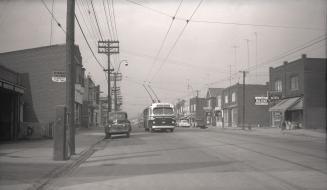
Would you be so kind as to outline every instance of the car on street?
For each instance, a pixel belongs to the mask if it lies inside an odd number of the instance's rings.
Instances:
[[[188,120],[182,119],[184,120],[179,120],[177,124],[178,127],[190,127],[190,122],[189,124]]]
[[[195,122],[195,127],[204,128],[206,128],[206,124],[204,120],[202,119],[196,119]]]
[[[131,128],[131,124],[129,120],[128,121],[128,116],[126,112],[120,111],[110,112],[109,115],[109,119],[108,124],[109,125],[105,126],[105,130],[106,138],[111,138],[112,135],[122,134],[126,134],[127,138],[128,137],[130,136]]]

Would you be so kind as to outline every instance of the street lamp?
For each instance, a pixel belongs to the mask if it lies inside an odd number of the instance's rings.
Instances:
[[[121,64],[124,62],[125,62],[125,66],[128,66],[128,61],[126,60],[121,60],[119,64],[118,68],[116,72],[117,74],[119,72]]]

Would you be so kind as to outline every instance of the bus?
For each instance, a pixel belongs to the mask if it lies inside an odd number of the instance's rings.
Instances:
[[[143,119],[145,131],[149,131],[152,132],[156,130],[169,130],[172,132],[174,131],[176,124],[174,109],[174,105],[170,103],[153,103],[152,105],[145,108],[143,112]]]

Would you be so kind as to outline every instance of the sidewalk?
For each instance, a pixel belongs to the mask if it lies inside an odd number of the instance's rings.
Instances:
[[[80,129],[77,133],[75,139],[76,148],[75,149],[76,154],[70,160],[64,161],[53,161],[53,140],[45,139],[47,140],[27,140],[0,144],[0,189],[3,190],[26,189],[35,189],[37,188],[54,175],[58,174],[63,171],[71,165],[78,161],[78,158],[82,156],[89,148],[104,138],[103,128],[93,128],[89,129]]]
[[[220,128],[216,127],[209,126],[209,128],[215,128],[220,130],[233,131],[243,132],[248,134],[248,133],[265,135],[274,136],[286,136],[284,135],[298,136],[314,138],[326,138],[326,131],[322,129],[316,129],[318,130],[310,129],[302,129],[284,130],[282,132],[280,128],[271,128],[273,127],[267,128],[269,127],[261,128],[255,127],[250,130],[247,128],[246,127],[244,131],[242,128],[236,127],[227,127],[223,128],[219,127]]]

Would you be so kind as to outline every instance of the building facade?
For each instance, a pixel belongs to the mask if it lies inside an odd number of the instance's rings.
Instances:
[[[23,106],[23,101],[22,97],[26,90],[22,83],[22,75],[14,71],[0,65],[0,123],[0,140],[15,140],[27,133],[27,131],[23,131],[21,126],[23,119],[23,114],[22,110]]]
[[[222,121],[221,102],[221,96],[223,89],[221,88],[209,88],[206,95],[206,105],[204,108],[206,116],[206,123],[207,125],[218,126],[222,126]],[[219,102],[219,106],[218,104]]]
[[[99,106],[100,86],[95,84],[89,74],[84,80],[85,88],[83,99],[82,119],[82,126],[87,128],[90,127],[95,127],[99,126],[100,122],[98,119],[99,110]]]
[[[190,113],[189,118],[191,126],[195,127],[199,121],[205,123],[205,113],[204,108],[206,104],[206,100],[205,98],[201,98],[197,96],[190,99],[189,107]]]
[[[10,69],[23,75],[22,83],[26,90],[23,96],[23,128],[32,128],[33,136],[51,135],[51,131],[48,130],[54,125],[55,117],[55,107],[58,105],[65,105],[66,93],[66,78],[70,73],[66,71],[66,45],[54,45],[52,46],[48,46],[3,53],[0,53],[0,64]],[[81,106],[83,102],[84,84],[84,69],[82,63],[82,58],[78,46],[75,46],[75,66],[76,71],[75,96],[75,125],[79,127],[81,120]]]
[[[286,62],[282,65],[274,68],[271,67],[269,71],[270,82],[269,89],[269,96],[271,100],[269,112],[270,110],[270,120],[272,126],[279,127],[283,121],[287,122],[290,128],[324,129],[326,125],[326,59],[312,58],[307,58],[304,53],[301,58],[292,62]]]
[[[221,96],[222,106],[223,123],[223,127],[231,127],[268,126],[269,124],[268,102],[266,101],[263,103],[257,103],[257,99],[263,98],[267,96],[267,89],[268,89],[267,85],[247,84],[245,86],[245,95],[243,98],[243,85],[238,83],[234,85],[224,89]]]

